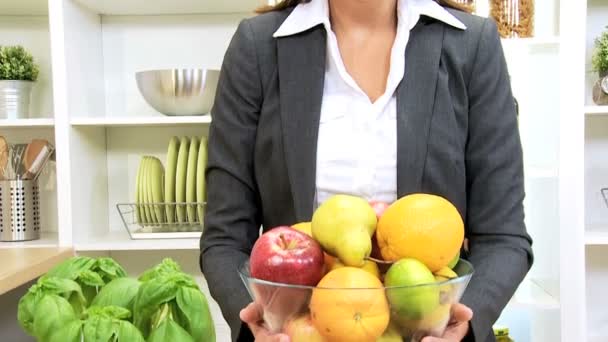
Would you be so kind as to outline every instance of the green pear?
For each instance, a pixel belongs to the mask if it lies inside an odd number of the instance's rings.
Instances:
[[[365,199],[348,195],[336,195],[331,197],[320,206],[315,212],[311,222],[313,238],[318,241],[326,252],[340,259],[341,262],[347,266],[359,267],[363,266],[372,249],[371,237],[375,232],[377,221],[376,215],[373,209]]]
[[[403,342],[403,339],[401,335],[398,330],[397,330],[393,324],[390,324],[386,331],[384,332],[382,336],[377,339],[376,342]]]

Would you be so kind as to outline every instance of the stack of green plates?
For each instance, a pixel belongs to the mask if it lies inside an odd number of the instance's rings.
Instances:
[[[204,213],[205,191],[205,172],[207,161],[207,141],[205,137],[171,137],[167,153],[166,169],[157,157],[146,156],[142,157],[136,180],[136,212],[137,222],[144,225],[165,224],[202,224]]]

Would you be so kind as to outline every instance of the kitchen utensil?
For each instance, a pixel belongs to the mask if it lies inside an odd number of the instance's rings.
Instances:
[[[136,72],[136,80],[140,92],[149,105],[164,115],[174,116],[204,115],[209,113],[213,105],[219,77],[219,70],[203,69],[168,69],[164,70],[155,70]]]
[[[186,180],[186,202],[192,203],[196,201],[196,187],[197,165],[199,142],[198,138],[194,135],[191,139],[188,158],[188,164]],[[196,208],[191,205],[187,205],[187,218],[189,223],[194,223],[197,221],[197,217]]]
[[[36,180],[10,180],[6,181],[0,181],[0,240],[9,242],[18,241],[37,240],[40,236],[40,213],[39,190]]]
[[[179,146],[179,138],[174,136],[171,139],[169,143],[167,155],[167,159],[165,173],[165,193],[164,203],[174,203],[176,200],[175,194],[176,186],[176,173],[177,161]],[[174,205],[169,205],[165,206],[166,212],[167,223],[175,223],[175,214],[176,210]]]
[[[176,175],[176,201],[178,204],[176,209],[177,213],[177,222],[182,223],[186,222],[186,208],[182,203],[186,202],[186,185],[187,169],[189,150],[189,145],[190,143],[188,137],[182,137],[180,142],[180,146],[178,156],[177,168]]]
[[[28,144],[24,154],[23,165],[26,171],[22,176],[23,179],[37,179],[43,167],[50,157],[54,150],[51,144],[47,140],[41,139],[34,139]]]
[[[9,151],[9,147],[7,142],[5,138],[1,136],[0,137],[0,180],[3,180],[7,178],[8,174],[7,175],[8,170],[7,165],[8,167]]]
[[[25,172],[25,169],[22,164],[23,156],[27,147],[27,144],[15,144],[10,146],[11,154],[11,174],[9,175],[9,179],[16,180],[21,178]]]

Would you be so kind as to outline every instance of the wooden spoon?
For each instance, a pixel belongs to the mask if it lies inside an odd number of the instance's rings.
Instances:
[[[45,163],[49,156],[52,150],[48,141],[43,139],[34,139],[28,145],[24,154],[23,160],[23,164],[25,171],[23,179],[33,179],[41,168],[43,163]]]
[[[9,156],[9,153],[8,144],[5,138],[1,136],[0,137],[0,180],[2,180],[6,179],[7,175],[6,175]]]

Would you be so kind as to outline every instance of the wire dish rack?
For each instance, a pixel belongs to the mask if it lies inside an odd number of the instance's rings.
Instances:
[[[188,202],[186,203],[149,203],[145,204],[127,203],[118,204],[116,205],[124,225],[131,239],[135,240],[140,239],[200,239],[204,226],[203,218],[206,203],[194,202]]]

